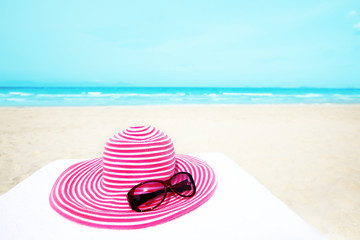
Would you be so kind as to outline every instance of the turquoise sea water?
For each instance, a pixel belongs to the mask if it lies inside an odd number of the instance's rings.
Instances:
[[[333,89],[311,88],[147,88],[127,87],[123,88],[111,87],[47,87],[43,88],[15,87],[0,87],[0,106],[105,106],[128,105],[175,105],[182,104],[314,104],[324,104],[328,103],[339,104],[360,104],[360,89]]]

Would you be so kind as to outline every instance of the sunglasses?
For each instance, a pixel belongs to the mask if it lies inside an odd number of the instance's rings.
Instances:
[[[152,180],[140,183],[132,188],[128,193],[128,201],[132,209],[138,212],[144,212],[152,210],[159,206],[165,199],[168,192],[172,192],[186,198],[192,197],[196,191],[195,183],[190,173],[184,172],[180,172],[173,175],[172,177],[165,181],[157,180]]]

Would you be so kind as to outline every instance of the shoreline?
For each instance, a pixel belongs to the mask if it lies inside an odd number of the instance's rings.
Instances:
[[[8,109],[15,108],[13,109],[36,108],[41,108],[39,109],[48,108],[120,108],[125,107],[123,108],[142,107],[243,107],[241,106],[248,107],[252,107],[261,106],[265,107],[267,106],[272,107],[283,106],[283,107],[287,106],[291,107],[292,106],[296,107],[297,106],[320,106],[318,107],[325,106],[360,106],[360,102],[358,103],[256,103],[250,104],[246,103],[242,104],[212,104],[214,103],[206,104],[167,104],[159,105],[161,104],[147,105],[105,105],[91,105],[85,106],[79,105],[69,106],[63,105],[65,106],[0,106],[0,109]]]
[[[35,171],[53,160],[72,158],[91,159],[102,155],[103,145],[109,137],[131,125],[150,124],[162,130],[172,138],[176,153],[222,152],[232,159],[296,212],[306,221],[330,239],[360,239],[360,211],[358,207],[360,203],[360,123],[360,104],[208,104],[180,105],[96,106],[32,107],[0,107],[0,195]]]

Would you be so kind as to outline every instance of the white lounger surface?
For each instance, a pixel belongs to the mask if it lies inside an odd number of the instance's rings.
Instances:
[[[164,239],[168,238],[185,240],[190,239],[269,239],[280,240],[285,239],[318,240],[326,238],[311,227],[286,205],[277,198],[268,190],[240,167],[232,160],[220,153],[191,154],[204,160],[212,166],[218,177],[218,187],[213,197],[199,208],[181,217],[167,223],[139,230],[113,230],[93,228],[70,221],[59,215],[50,207],[48,199],[53,184],[62,171],[71,165],[82,160],[74,159],[54,161],[38,171],[28,178],[0,197],[0,239],[4,240],[13,239],[59,239],[63,240],[78,239],[91,239],[102,240],[106,239],[129,240]]]

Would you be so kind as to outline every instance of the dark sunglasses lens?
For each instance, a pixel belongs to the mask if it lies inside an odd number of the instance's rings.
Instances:
[[[193,195],[195,192],[195,187],[192,180],[189,175],[188,175],[184,173],[180,173],[178,174],[173,176],[170,183],[174,191],[180,195],[185,197],[189,197]]]
[[[159,205],[160,205],[164,198],[166,190],[163,184],[162,184],[158,182],[151,182],[140,185],[134,191],[134,193],[131,200],[134,205],[141,211],[147,211],[153,209]]]

